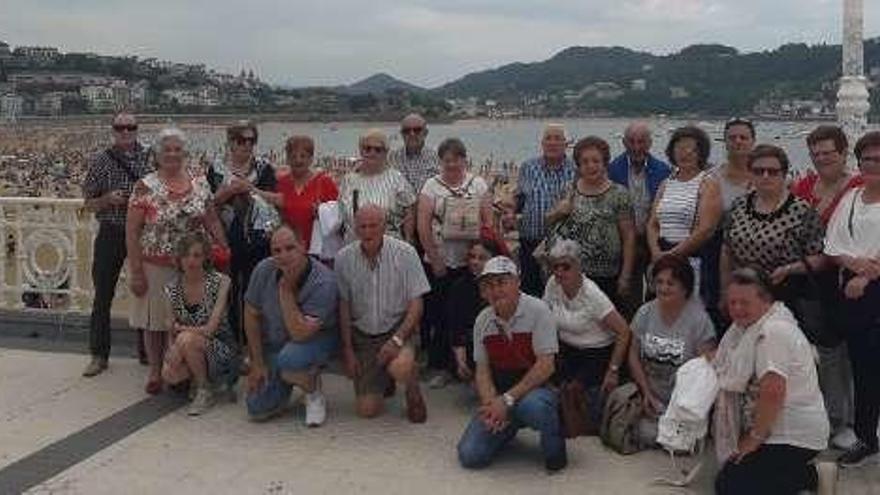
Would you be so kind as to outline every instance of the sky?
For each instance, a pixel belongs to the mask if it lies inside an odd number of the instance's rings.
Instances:
[[[202,63],[219,71],[237,73],[242,69],[251,70],[270,83],[292,86],[348,84],[378,72],[385,72],[423,87],[436,87],[471,72],[511,63],[541,61],[570,46],[619,46],[661,54],[673,53],[694,43],[722,43],[746,52],[772,49],[786,43],[840,43],[843,0],[333,0],[1,0],[0,5],[0,39],[14,46],[25,45],[55,46],[66,52],[93,52],[108,55],[134,55],[188,63]],[[880,1],[865,0],[865,37],[880,36]]]

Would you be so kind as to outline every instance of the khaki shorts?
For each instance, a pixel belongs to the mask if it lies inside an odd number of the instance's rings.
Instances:
[[[393,331],[378,335],[370,335],[353,328],[352,333],[352,344],[355,355],[360,365],[361,372],[354,380],[355,393],[357,397],[368,395],[377,395],[382,396],[389,385],[392,379],[387,370],[387,366],[382,366],[378,361],[378,354],[382,346],[394,335]],[[403,347],[410,347],[410,343],[406,342]]]
[[[177,275],[177,271],[174,267],[159,265],[145,261],[143,265],[147,284],[147,292],[141,297],[133,296],[130,303],[129,318],[130,327],[150,331],[168,331],[167,324],[172,316],[171,308],[164,289],[167,284],[173,283]]]

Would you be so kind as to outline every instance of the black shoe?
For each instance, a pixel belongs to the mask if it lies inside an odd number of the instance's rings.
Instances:
[[[559,471],[563,469],[567,466],[567,452],[564,447],[561,454],[545,459],[545,467],[548,473],[554,473]]]
[[[855,445],[840,456],[837,461],[840,466],[845,467],[856,467],[861,465],[868,460],[872,456],[878,453],[878,446],[869,446],[861,441],[857,441]]]

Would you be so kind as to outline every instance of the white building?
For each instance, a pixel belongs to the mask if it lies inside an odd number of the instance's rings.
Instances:
[[[88,107],[90,111],[100,112],[113,111],[116,107],[116,102],[114,89],[109,85],[89,85],[80,87],[80,94],[86,101]]]

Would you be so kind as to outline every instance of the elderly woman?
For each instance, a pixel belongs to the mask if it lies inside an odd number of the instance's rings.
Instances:
[[[232,281],[232,305],[230,309],[230,320],[236,333],[242,332],[242,296],[245,291],[252,272],[257,263],[269,255],[269,236],[272,230],[281,223],[276,207],[281,204],[281,197],[276,192],[276,177],[272,165],[264,159],[255,156],[254,150],[258,137],[257,126],[248,120],[227,128],[227,139],[228,153],[211,164],[207,172],[207,178],[214,196],[214,203],[222,220],[232,253],[229,271]]]
[[[665,153],[677,171],[660,186],[647,227],[647,238],[653,261],[666,254],[673,254],[687,258],[697,274],[695,294],[699,295],[700,279],[702,275],[700,249],[713,235],[722,215],[722,201],[718,182],[705,172],[712,145],[705,132],[695,126],[685,126],[673,132]]]
[[[839,316],[844,316],[839,300],[837,267],[832,264],[813,276],[819,290],[821,305],[826,315],[822,336],[817,343],[819,358],[819,379],[833,431],[831,442],[834,447],[847,450],[857,441],[853,429],[853,400],[852,379],[847,348],[844,337],[845,332]],[[862,177],[856,173],[850,173],[847,166],[849,144],[845,133],[838,125],[820,125],[805,138],[814,169],[790,186],[792,193],[816,208],[823,225],[827,225],[832,215],[843,197],[849,190],[862,184]]]
[[[226,239],[214,207],[209,186],[204,177],[193,177],[186,168],[185,135],[179,129],[169,128],[160,132],[156,141],[155,171],[136,182],[129,204],[126,226],[126,241],[130,286],[134,297],[130,314],[131,327],[146,330],[145,339],[150,370],[146,388],[147,393],[156,395],[161,389],[161,367],[164,344],[170,318],[163,288],[173,281],[176,273],[174,268],[175,248],[182,237],[188,233],[209,231],[215,243],[226,249]]]
[[[561,380],[578,380],[587,392],[600,388],[605,393],[612,391],[619,383],[620,368],[625,359],[631,333],[629,326],[600,287],[582,273],[580,265],[583,255],[577,242],[566,239],[556,243],[550,251],[552,274],[547,283],[543,299],[549,305],[558,329],[560,343],[559,360],[559,371]]]
[[[608,165],[610,161],[610,150],[608,144],[600,138],[591,136],[578,141],[572,154],[578,169],[578,178],[570,191],[546,217],[548,225],[559,224],[553,228],[550,243],[552,248],[553,237],[576,240],[581,246],[581,269],[620,309],[627,298],[635,257],[635,226],[630,196],[624,187],[608,179]]]
[[[825,251],[841,269],[841,289],[844,295],[843,310],[847,331],[847,337],[855,388],[855,432],[858,440],[854,446],[840,457],[839,463],[844,466],[857,466],[878,452],[877,426],[880,414],[880,331],[880,132],[869,132],[859,140],[854,149],[865,185],[853,189],[843,197],[828,226]]]
[[[427,327],[423,337],[427,336],[428,367],[436,373],[430,384],[434,389],[446,385],[452,366],[452,354],[451,337],[444,316],[449,314],[443,311],[451,285],[467,271],[467,254],[471,243],[479,238],[482,227],[492,227],[491,200],[485,180],[468,172],[467,154],[465,146],[459,139],[450,138],[443,141],[437,149],[440,160],[440,173],[425,182],[419,197],[417,209],[417,227],[420,241],[425,253],[424,260],[431,267],[428,273],[432,291],[426,302]]]
[[[345,243],[353,242],[356,238],[354,230],[354,215],[361,206],[371,204],[378,206],[387,212],[387,234],[411,243],[415,240],[415,217],[414,208],[416,201],[416,196],[411,186],[398,170],[387,165],[388,141],[384,133],[376,129],[372,129],[363,134],[358,141],[361,160],[357,168],[344,177],[340,185],[339,204]]]
[[[483,239],[472,242],[467,254],[467,272],[451,284],[449,288],[449,295],[444,302],[444,310],[446,317],[444,331],[451,336],[453,354],[455,359],[456,375],[460,380],[469,381],[473,376],[473,326],[477,316],[488,304],[480,292],[478,278],[489,259],[505,254],[500,246],[494,240]]]
[[[817,469],[810,461],[827,446],[829,424],[819,388],[816,368],[810,344],[798,327],[797,321],[784,304],[774,301],[769,279],[760,271],[744,267],[730,274],[727,295],[728,310],[733,324],[721,340],[714,362],[719,378],[720,392],[715,406],[714,433],[718,460],[724,464],[715,481],[715,488],[718,495],[737,494],[797,494],[804,490],[815,490],[817,483]]]
[[[213,403],[213,388],[231,387],[237,377],[239,352],[237,342],[229,324],[227,315],[230,280],[228,276],[213,270],[210,260],[211,245],[203,234],[188,234],[178,242],[176,261],[179,273],[174,282],[165,287],[170,319],[168,326],[172,342],[166,354],[162,372],[163,380],[172,386],[190,380],[197,391],[187,412],[194,416],[204,413]]]
[[[730,273],[735,268],[747,266],[757,267],[770,274],[776,297],[794,312],[807,336],[815,344],[822,334],[822,319],[815,301],[818,296],[813,289],[814,285],[808,277],[825,263],[822,253],[824,229],[818,215],[811,205],[790,193],[785,180],[789,167],[788,159],[783,149],[770,145],[758,145],[749,156],[749,169],[753,175],[753,191],[735,201],[724,222],[724,241],[721,257],[721,280],[725,287]]]
[[[656,444],[658,419],[665,411],[671,397],[678,368],[690,359],[715,349],[715,329],[707,313],[700,302],[691,297],[695,284],[695,275],[688,261],[678,256],[668,255],[662,257],[652,265],[651,277],[656,298],[640,307],[631,323],[633,341],[629,348],[628,362],[631,375],[641,391],[644,415],[639,425],[640,443],[647,448]]]
[[[315,151],[314,140],[308,136],[295,135],[288,138],[285,147],[287,166],[279,169],[277,189],[281,196],[281,209],[284,221],[294,229],[307,249],[310,245],[313,225],[317,218],[318,207],[321,203],[337,200],[339,193],[337,185],[329,174],[312,169]]]

